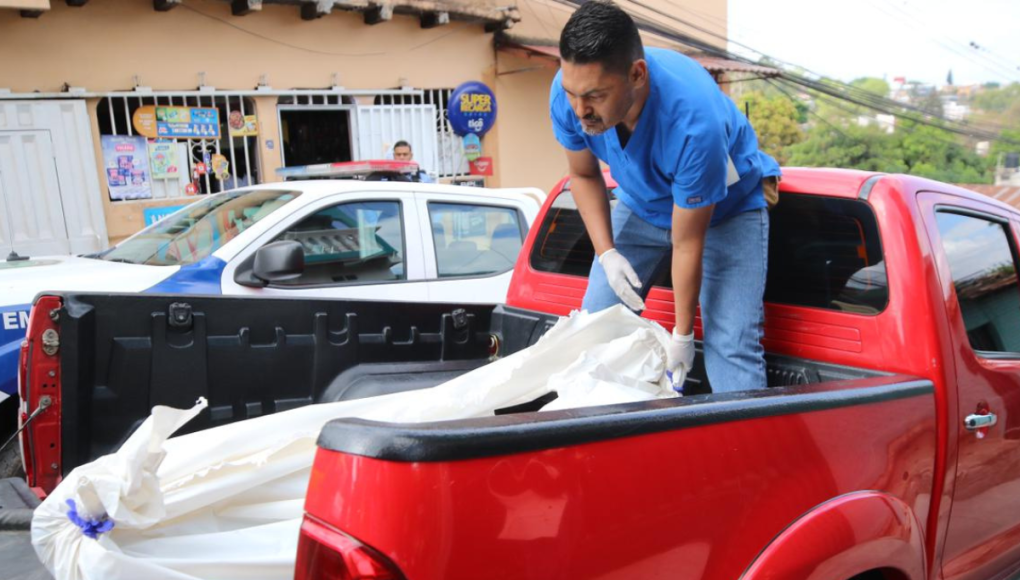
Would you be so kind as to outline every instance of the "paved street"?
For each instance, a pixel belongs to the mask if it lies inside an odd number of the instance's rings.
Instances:
[[[28,532],[0,532],[0,562],[2,566],[4,580],[52,580],[51,576],[39,561],[32,548]]]

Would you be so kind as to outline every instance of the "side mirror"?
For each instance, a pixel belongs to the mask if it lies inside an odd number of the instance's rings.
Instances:
[[[287,240],[270,243],[257,250],[254,261],[253,274],[256,279],[269,283],[297,278],[303,273],[305,265],[303,247],[299,242]]]

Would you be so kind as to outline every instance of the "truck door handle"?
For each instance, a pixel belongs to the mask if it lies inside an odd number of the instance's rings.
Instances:
[[[974,414],[970,415],[965,418],[965,425],[966,429],[971,431],[994,426],[997,422],[997,416],[992,413],[982,415]]]

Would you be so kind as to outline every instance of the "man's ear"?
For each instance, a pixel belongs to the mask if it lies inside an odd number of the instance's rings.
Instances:
[[[632,83],[639,87],[648,83],[648,69],[647,62],[643,59],[639,59],[632,64],[629,77]]]

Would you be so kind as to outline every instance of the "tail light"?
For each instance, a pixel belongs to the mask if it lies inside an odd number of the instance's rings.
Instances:
[[[394,563],[375,550],[350,536],[310,516],[306,515],[302,524],[300,534],[294,580],[406,580]]]
[[[21,399],[21,409],[19,413],[19,425],[28,424],[21,433],[22,458],[29,486],[49,494],[61,480],[60,418],[61,408],[60,368],[59,361],[60,336],[58,331],[59,311],[63,304],[58,296],[40,296],[32,307],[25,340],[22,344],[19,360],[19,395]]]

